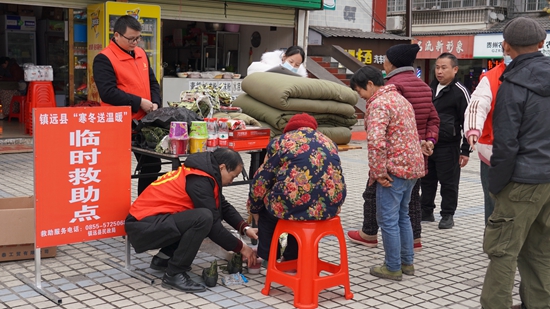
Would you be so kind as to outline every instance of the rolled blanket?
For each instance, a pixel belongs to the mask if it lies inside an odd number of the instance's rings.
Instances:
[[[316,129],[328,137],[334,142],[338,145],[344,145],[348,144],[351,140],[352,135],[350,129],[346,127],[324,127],[320,126]],[[282,131],[275,128],[264,122],[260,122],[261,126],[270,129],[271,135],[271,139],[277,136],[282,135]]]
[[[283,110],[306,111],[299,104],[301,101],[288,100],[294,98],[325,101],[325,100],[348,104],[352,106],[356,105],[358,101],[358,96],[356,92],[347,87],[330,81],[297,77],[268,72],[259,72],[246,77],[242,83],[242,90],[257,100],[278,109]]]
[[[233,103],[233,105],[241,108],[243,112],[260,121],[266,122],[271,126],[282,131],[291,117],[298,113],[302,113],[302,111],[283,111],[264,104],[246,94],[242,94]],[[343,127],[349,127],[355,125],[357,121],[355,114],[347,116],[329,113],[313,113],[309,112],[309,114],[315,118],[320,126]]]

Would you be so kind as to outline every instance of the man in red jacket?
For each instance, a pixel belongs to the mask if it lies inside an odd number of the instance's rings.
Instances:
[[[141,39],[141,23],[132,16],[126,15],[117,19],[114,26],[114,35],[109,45],[94,58],[93,67],[93,74],[100,97],[102,105],[131,106],[133,119],[138,120],[161,106],[160,88],[149,62],[146,52],[141,48],[137,46]],[[136,159],[144,165],[141,170],[142,173],[158,173],[160,169],[160,159],[136,154]],[[146,177],[138,179],[138,195],[152,182],[155,181],[156,177]]]
[[[439,119],[437,112],[432,102],[432,93],[430,87],[420,79],[416,75],[413,63],[420,48],[418,44],[400,44],[390,48],[386,53],[384,68],[387,73],[386,84],[394,84],[398,92],[410,102],[414,110],[418,133],[422,145],[427,173],[427,159],[438,139]],[[378,225],[376,219],[376,183],[371,186],[367,186],[363,194],[364,202],[364,219],[362,229],[348,232],[348,238],[353,242],[365,245],[369,247],[377,247]],[[421,251],[421,217],[420,194],[420,179],[418,179],[412,191],[409,207],[409,214],[413,230],[414,244],[415,251]]]

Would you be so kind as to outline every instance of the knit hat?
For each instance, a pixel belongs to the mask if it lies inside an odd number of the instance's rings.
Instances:
[[[386,52],[386,56],[391,64],[398,68],[406,66],[413,66],[413,63],[420,48],[418,44],[401,44],[390,47]]]
[[[534,45],[544,40],[547,36],[546,32],[540,24],[536,21],[530,18],[521,17],[517,17],[512,20],[504,27],[503,34],[504,40],[509,44],[513,46],[529,46]]]
[[[307,127],[311,128],[315,130],[318,126],[317,122],[315,118],[305,113],[300,113],[302,114],[297,114],[290,118],[290,119],[284,129],[283,133],[286,133],[290,131],[296,130],[299,128],[303,127]]]

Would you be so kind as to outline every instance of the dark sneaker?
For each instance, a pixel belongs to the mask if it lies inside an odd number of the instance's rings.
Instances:
[[[370,268],[370,274],[376,277],[393,280],[400,281],[402,280],[402,270],[394,271],[389,271],[386,266],[385,263],[384,265],[378,266],[374,266]]]
[[[170,289],[173,289],[185,292],[192,293],[197,293],[206,291],[206,287],[203,285],[195,282],[185,273],[181,273],[171,276],[165,273],[162,280],[162,287]]]
[[[168,266],[168,263],[169,259],[163,259],[155,255],[152,259],[150,264],[150,268],[155,270],[164,271],[165,271]]]
[[[409,265],[402,264],[402,265],[401,269],[403,274],[411,276],[414,276],[415,272],[414,266],[413,264]]]
[[[439,223],[439,229],[451,229],[454,225],[453,215],[443,215],[442,218]]]
[[[430,212],[422,210],[422,216],[421,221],[430,222],[434,222],[435,220],[433,213],[434,212]]]

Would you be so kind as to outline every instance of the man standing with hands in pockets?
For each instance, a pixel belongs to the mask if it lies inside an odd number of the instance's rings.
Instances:
[[[137,19],[127,14],[117,19],[113,30],[114,34],[108,46],[104,49],[94,58],[93,67],[93,74],[100,97],[102,105],[125,106],[132,106],[132,119],[139,120],[147,114],[162,106],[159,85],[149,62],[146,52],[141,48],[137,46],[141,39],[141,24]],[[141,168],[142,173],[158,173],[160,169],[160,159],[137,154],[135,159],[146,165]],[[138,195],[152,182],[158,177],[150,177],[138,178]]]

